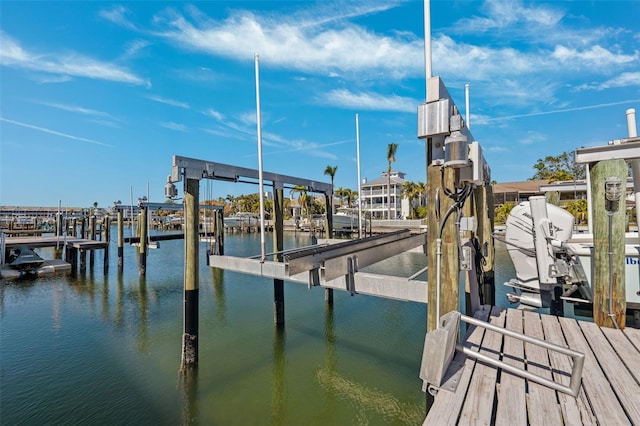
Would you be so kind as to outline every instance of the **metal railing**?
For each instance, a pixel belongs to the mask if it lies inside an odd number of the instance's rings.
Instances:
[[[501,369],[517,376],[572,396],[577,397],[580,389],[585,354],[571,349],[500,327],[493,325],[481,320],[463,315],[453,310],[440,318],[439,328],[426,334],[420,377],[424,380],[423,390],[426,390],[428,384],[431,393],[442,387],[446,371],[453,359],[453,349],[464,354],[468,357],[479,360],[487,364]],[[569,356],[573,359],[573,365],[571,373],[570,382],[568,386],[501,361],[457,343],[460,321],[480,327],[529,343]]]

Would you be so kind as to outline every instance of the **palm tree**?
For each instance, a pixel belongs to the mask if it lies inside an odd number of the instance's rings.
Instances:
[[[347,202],[347,206],[350,207],[352,206],[358,194],[358,192],[350,189],[345,189],[345,198]]]
[[[388,167],[387,172],[388,186],[387,184],[388,196],[388,219],[391,219],[391,196],[390,191],[391,187],[390,183],[391,167],[391,163],[396,161],[395,155],[398,147],[398,143],[388,143],[387,155]]]
[[[407,199],[409,200],[411,208],[411,215],[413,214],[414,200],[419,197],[418,191],[417,184],[411,181],[406,181],[402,187],[402,192]]]
[[[338,187],[335,192],[334,192],[339,201],[341,206],[343,205],[343,200],[345,199],[346,193],[344,188],[340,187]]]
[[[418,182],[416,185],[416,190],[418,194],[419,200],[419,205],[422,206],[426,205],[426,203],[422,203],[426,196],[427,192],[427,185],[423,182]]]
[[[302,185],[295,185],[290,191],[290,195],[292,196],[295,194],[299,195],[298,196],[298,202],[301,208],[301,214],[304,215],[305,209],[307,202],[308,197],[307,194],[307,187]]]
[[[324,175],[329,175],[331,179],[332,190],[333,192],[334,179],[338,166],[333,166],[327,165],[325,170],[324,171]],[[334,205],[333,194],[331,197],[331,205],[332,213],[335,213]]]

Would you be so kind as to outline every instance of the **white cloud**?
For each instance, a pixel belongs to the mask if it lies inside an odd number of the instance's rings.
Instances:
[[[185,125],[173,122],[163,122],[159,123],[160,126],[168,129],[171,130],[182,132],[188,132],[188,131]]]
[[[152,101],[160,103],[185,109],[190,109],[190,105],[187,103],[171,99],[165,98],[158,96],[148,96],[147,98]]]
[[[110,114],[105,112],[74,105],[56,103],[41,101],[33,101],[36,103],[58,109],[70,112],[99,117],[108,118],[113,118]]]
[[[122,6],[116,6],[109,10],[102,10],[99,12],[99,16],[118,25],[131,29],[136,29],[136,26],[128,19],[131,14],[130,10]]]
[[[414,99],[402,97],[394,95],[388,96],[375,93],[354,93],[345,89],[337,89],[329,92],[321,96],[320,102],[327,104],[344,108],[365,110],[392,111],[415,113],[418,105],[422,102]]]
[[[137,76],[125,68],[111,63],[101,61],[73,53],[60,54],[56,53],[40,54],[28,52],[16,41],[4,33],[0,31],[0,43],[2,47],[0,51],[0,65],[5,66],[26,69],[42,73],[47,73],[59,76],[69,76],[120,82],[138,85],[149,85],[149,82]]]
[[[8,123],[22,127],[58,136],[65,138],[87,143],[105,146],[111,147],[112,145],[101,142],[94,140],[73,135],[38,126],[22,122],[11,120],[0,116],[0,121]]]
[[[224,21],[214,21],[198,13],[197,17],[181,15],[174,11],[169,11],[155,20],[161,29],[154,33],[187,49],[200,51],[244,61],[255,52],[259,52],[261,61],[273,67],[281,67],[315,74],[320,71],[325,75],[332,73],[359,72],[372,67],[378,72],[404,76],[422,65],[422,40],[414,36],[395,37],[374,34],[364,28],[344,21],[351,14],[346,12],[336,16],[309,16],[308,12],[284,16],[259,16],[249,11],[236,11]],[[367,11],[381,10],[380,6]]]
[[[203,112],[206,116],[207,116],[211,117],[219,121],[221,121],[225,118],[223,114],[213,109],[209,109]]]

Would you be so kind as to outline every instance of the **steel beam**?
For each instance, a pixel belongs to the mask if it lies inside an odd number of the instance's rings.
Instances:
[[[256,182],[242,181],[246,183],[254,183],[258,184],[259,174],[259,170],[241,167],[185,157],[179,156],[173,156],[172,173],[171,171],[170,182],[173,183],[181,181],[183,176],[190,179],[209,179],[236,182],[240,182],[243,178],[255,180]],[[294,177],[275,173],[263,172],[263,180],[270,181],[277,187],[283,187],[284,184],[294,186],[298,185],[303,186],[310,192],[329,194],[333,194],[333,186],[330,184],[307,179]]]
[[[400,277],[360,272],[356,272],[353,276],[356,293],[382,297],[396,300],[427,303],[427,282]],[[309,281],[308,271],[293,275],[287,275],[284,263],[268,261],[262,262],[258,259],[211,255],[209,258],[210,266],[267,278],[273,278],[301,284],[308,285]],[[322,287],[346,291],[347,287],[346,274],[330,281],[320,280],[320,286]]]
[[[640,159],[640,138],[630,138],[621,140],[617,143],[608,145],[584,148],[580,148],[575,151],[575,162],[578,164],[588,164],[606,160],[615,159],[631,160]]]

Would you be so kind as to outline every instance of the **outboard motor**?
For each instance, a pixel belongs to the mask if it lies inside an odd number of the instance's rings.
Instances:
[[[530,197],[529,202],[523,202],[513,208],[506,222],[505,244],[516,271],[516,277],[505,284],[516,289],[518,294],[506,294],[510,301],[537,308],[543,308],[550,307],[552,299],[554,288],[572,282],[572,274],[573,262],[571,258],[563,247],[563,243],[571,238],[574,221],[573,215],[561,208],[547,203],[544,197]]]

